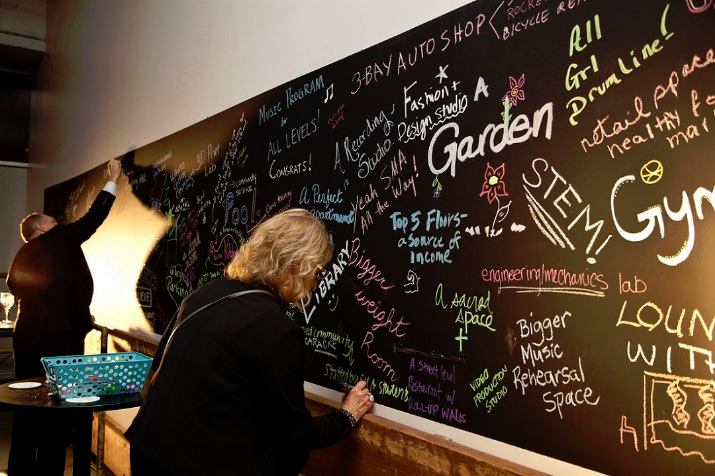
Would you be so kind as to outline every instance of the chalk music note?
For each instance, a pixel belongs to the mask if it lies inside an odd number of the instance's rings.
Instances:
[[[326,98],[324,99],[324,103],[326,103],[331,99],[333,98],[333,84],[331,84],[326,91]]]

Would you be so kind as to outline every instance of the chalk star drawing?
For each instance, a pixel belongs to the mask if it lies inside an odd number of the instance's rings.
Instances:
[[[446,69],[448,68],[448,64],[447,66],[439,66],[439,72],[437,76],[435,77],[439,79],[439,83],[442,84],[442,80],[448,78],[447,74],[446,73]]]

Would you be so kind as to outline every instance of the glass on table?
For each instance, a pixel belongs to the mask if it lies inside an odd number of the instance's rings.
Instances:
[[[2,292],[0,295],[0,303],[4,309],[5,313],[5,318],[0,324],[0,325],[5,326],[9,326],[13,323],[9,319],[9,312],[12,307],[15,303],[15,299],[13,294],[9,292]]]

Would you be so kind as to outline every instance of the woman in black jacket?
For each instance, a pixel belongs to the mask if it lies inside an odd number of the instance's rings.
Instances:
[[[285,315],[288,303],[300,305],[308,299],[323,268],[332,256],[332,246],[324,224],[304,209],[289,209],[261,223],[226,268],[226,276],[209,282],[184,299],[175,319],[162,337],[155,360],[157,368],[145,401],[125,436],[131,443],[132,475],[297,475],[307,461],[309,450],[327,446],[346,436],[372,405],[372,398],[364,382],[358,383],[345,398],[341,410],[317,417],[312,417],[306,406],[303,385],[305,346],[300,326]]]

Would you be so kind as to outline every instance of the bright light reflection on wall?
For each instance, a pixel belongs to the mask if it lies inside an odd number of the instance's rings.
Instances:
[[[137,282],[147,259],[159,240],[161,240],[168,229],[168,222],[166,217],[143,206],[124,184],[120,184],[117,198],[107,219],[94,235],[82,246],[93,276],[95,289],[90,310],[97,321],[118,329],[129,331],[139,330],[154,332],[143,311],[136,294]],[[121,213],[126,206],[133,213]],[[163,282],[157,282],[156,286],[162,286]]]

